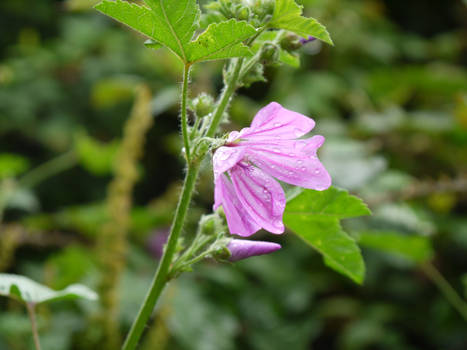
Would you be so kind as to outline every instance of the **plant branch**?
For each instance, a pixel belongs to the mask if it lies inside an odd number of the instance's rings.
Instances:
[[[179,237],[182,230],[186,215],[195,185],[199,170],[199,164],[193,164],[188,167],[182,191],[176,211],[171,230],[165,250],[160,262],[152,283],[148,292],[124,344],[123,350],[134,350],[141,336],[147,322],[150,317],[158,299],[161,293],[168,281],[168,272],[173,259],[174,254],[176,250]]]
[[[72,167],[77,163],[77,159],[76,155],[74,151],[70,151],[40,165],[29,172],[19,179],[18,184],[21,187],[33,187],[46,179]]]
[[[26,306],[31,323],[32,330],[34,342],[36,350],[41,350],[41,349],[38,332],[37,327],[36,317],[35,308],[35,304],[31,303],[27,302],[29,303],[26,303]]]
[[[167,244],[155,275],[147,294],[126,339],[122,349],[125,350],[131,350],[135,349],[144,330],[146,324],[165,286],[169,280],[168,274],[177,247],[179,236],[180,236],[199,172],[200,162],[191,162],[188,156],[189,149],[186,148],[188,164],[187,170],[181,195],[176,210]],[[211,137],[215,134],[216,130],[232,96],[238,85],[238,80],[243,60],[239,59],[235,60],[233,72],[217,104],[206,136]],[[184,141],[189,141],[185,137],[187,130],[183,130],[184,126],[187,127],[186,118],[186,99],[189,71],[189,66],[185,66],[184,73],[184,79],[182,93],[181,113],[182,117],[182,131],[184,134]]]
[[[423,270],[427,276],[438,288],[442,293],[451,306],[456,309],[466,322],[467,320],[467,304],[457,293],[454,289],[449,283],[435,267],[429,261],[421,266]]]
[[[185,64],[184,68],[183,79],[182,93],[181,100],[181,126],[184,145],[185,150],[186,158],[189,164],[191,158],[190,151],[190,147],[188,131],[187,110],[187,103],[188,85],[190,69],[191,65]]]
[[[235,61],[232,71],[232,74],[227,85],[224,89],[217,105],[213,113],[213,118],[212,116],[211,122],[205,136],[209,137],[213,137],[219,125],[222,118],[223,114],[229,103],[231,98],[237,87],[239,76],[242,66],[243,62],[243,58],[233,60]]]

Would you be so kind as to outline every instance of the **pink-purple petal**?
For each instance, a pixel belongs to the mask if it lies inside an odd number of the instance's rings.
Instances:
[[[284,108],[279,104],[275,102],[272,102],[260,110],[256,115],[252,123],[250,128],[243,128],[237,136],[235,137],[248,140],[283,139],[294,139],[304,135],[313,129],[315,122],[311,119],[299,113]]]
[[[245,151],[244,147],[226,147],[224,146],[217,149],[214,154],[213,159],[213,165],[214,175],[215,179],[221,174],[227,171],[237,164],[243,157]]]
[[[215,183],[215,190],[217,195],[216,199],[215,208],[222,204],[225,213],[230,233],[239,235],[244,237],[249,236],[258,231],[261,227],[250,215],[245,207],[240,202],[235,192],[233,185],[225,174],[221,174],[217,179]]]
[[[251,144],[245,154],[249,160],[268,174],[280,180],[290,184],[306,188],[318,190],[326,190],[331,184],[331,177],[316,155],[317,148],[322,144],[324,138],[320,137],[315,137],[305,140],[288,140],[281,142],[271,142],[268,146],[261,143]]]
[[[241,204],[248,212],[255,222],[268,231],[272,233],[279,234],[284,232],[284,226],[282,221],[282,217],[286,201],[284,192],[279,183],[259,169],[251,165],[240,163],[229,171],[236,194]]]
[[[272,253],[272,252],[276,251],[282,247],[279,244],[270,242],[258,241],[243,240],[237,239],[233,239],[228,243],[227,248],[231,255],[229,259],[232,262],[244,259],[249,257]]]

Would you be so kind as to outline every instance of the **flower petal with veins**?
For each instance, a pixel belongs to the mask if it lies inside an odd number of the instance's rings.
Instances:
[[[269,232],[279,234],[284,231],[284,226],[282,222],[282,217],[286,201],[284,192],[279,183],[259,169],[251,165],[238,164],[229,171],[236,194],[240,202],[247,211],[254,221]]]
[[[275,102],[272,102],[258,112],[253,120],[251,127],[242,129],[239,134],[235,134],[237,138],[244,139],[248,141],[252,141],[268,139],[295,139],[306,134],[314,128],[315,122],[311,119],[301,114],[284,108],[279,104]]]
[[[226,175],[221,174],[216,181],[216,185],[217,197],[215,206],[222,204],[226,217],[229,230],[232,234],[236,234],[242,236],[249,236],[258,231],[261,227],[250,215],[245,207],[243,206],[235,192],[234,187]]]
[[[274,178],[293,185],[318,190],[326,190],[331,184],[331,177],[317,157],[317,150],[324,142],[324,137],[317,135],[307,139],[296,139],[308,133],[315,125],[313,120],[301,114],[283,108],[280,104],[272,102],[258,112],[249,128],[244,128],[240,132],[234,131],[230,133],[226,144],[216,150],[213,159],[215,186],[215,197],[214,210],[223,205],[230,232],[238,235],[249,236],[261,228],[276,234],[282,233],[284,229],[282,218],[286,202],[284,192],[281,186]]]

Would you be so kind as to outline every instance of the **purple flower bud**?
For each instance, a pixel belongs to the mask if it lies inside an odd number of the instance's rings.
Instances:
[[[312,36],[307,37],[309,38],[301,38],[300,41],[302,45],[306,44],[315,40],[316,40],[316,38]]]
[[[238,239],[233,239],[228,243],[227,248],[231,255],[228,259],[233,262],[244,259],[252,256],[256,256],[271,253],[281,248],[281,245],[276,243],[261,241],[244,240]]]

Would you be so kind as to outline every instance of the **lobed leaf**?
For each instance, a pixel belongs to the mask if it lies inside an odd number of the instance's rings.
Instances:
[[[223,59],[233,57],[238,57],[249,56],[251,53],[250,49],[241,42],[257,33],[254,27],[243,21],[240,22],[232,19],[231,20],[219,23],[212,24],[194,41],[190,42],[188,49],[188,60],[193,63],[199,61]]]
[[[359,284],[363,282],[365,271],[364,262],[359,248],[354,239],[347,234],[341,227],[339,220],[345,218],[369,215],[370,211],[363,201],[356,197],[351,195],[346,191],[332,187],[324,191],[305,190],[291,198],[285,210],[283,220],[286,226],[323,255],[326,265],[343,274]]]
[[[195,0],[179,0],[175,1],[165,0],[146,0],[146,3],[150,8],[133,4],[120,0],[113,1],[105,0],[94,6],[97,10],[123,23],[147,36],[170,49],[172,51],[185,62],[187,62],[187,54],[186,49],[198,27],[198,21],[200,14],[200,10]]]
[[[157,49],[164,45],[173,52],[185,63],[192,63],[203,61],[247,56],[251,54],[249,48],[241,43],[256,33],[254,27],[245,22],[240,22],[233,19],[223,22],[210,25],[196,40],[191,41],[198,27],[198,23],[200,15],[200,10],[196,0],[179,0],[175,1],[165,0],[145,0],[149,8],[119,0],[113,1],[105,0],[94,6],[97,10],[125,24],[150,38],[145,44],[149,48]]]
[[[301,16],[302,14],[302,7],[297,4],[294,0],[276,0],[272,19],[269,25],[271,27],[288,30],[306,38],[312,36],[329,44],[334,45],[326,28],[315,19]]]
[[[429,260],[433,258],[434,252],[429,238],[425,236],[403,234],[395,231],[367,231],[359,233],[359,243],[364,246],[400,256],[413,263],[421,263]]]
[[[59,291],[55,291],[28,278],[20,275],[0,273],[0,295],[11,297],[27,303],[41,303],[66,299],[79,299],[96,300],[98,297],[96,293],[85,286],[78,284],[71,285],[64,289]]]

